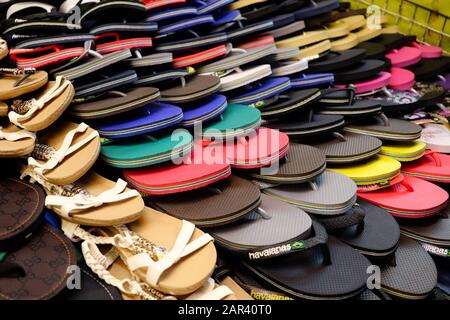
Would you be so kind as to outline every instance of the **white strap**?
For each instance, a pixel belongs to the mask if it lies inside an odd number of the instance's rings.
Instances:
[[[206,234],[203,236],[188,244],[195,230],[195,225],[187,221],[183,220],[182,223],[182,227],[177,239],[172,249],[159,260],[158,261],[154,261],[145,253],[138,254],[127,259],[127,264],[132,272],[141,268],[147,268],[146,279],[148,284],[154,287],[157,286],[159,280],[164,271],[165,271],[171,267],[182,258],[196,251],[214,239]]]
[[[17,113],[14,111],[10,111],[8,115],[10,121],[19,127],[24,128],[20,122],[25,121],[31,118],[36,112],[44,107],[47,103],[60,95],[67,87],[71,85],[70,81],[66,80],[61,76],[57,76],[55,83],[43,96],[38,99],[32,99],[24,102],[15,100],[13,103],[30,103],[31,107],[26,113],[22,115]]]
[[[209,278],[205,285],[195,292],[187,297],[186,300],[221,300],[230,295],[232,295],[235,293],[231,289],[226,286],[220,286],[214,289],[215,283],[213,279]]]
[[[58,195],[49,195],[46,197],[45,204],[48,208],[59,208],[60,214],[65,217],[69,217],[71,213],[77,213],[94,207],[98,207],[104,204],[114,203],[135,197],[139,197],[141,195],[135,190],[131,190],[125,191],[127,184],[124,180],[118,179],[114,187],[101,193],[97,196],[87,196],[80,194],[70,197]]]
[[[48,13],[49,13],[56,9],[54,6],[45,3],[32,1],[27,2],[17,3],[16,3],[10,6],[7,11],[6,16],[8,20],[13,14],[21,11],[28,8],[33,7],[40,8],[44,10]]]
[[[16,132],[8,132],[2,131],[2,127],[0,127],[0,140],[15,141],[30,138],[34,140],[36,139],[36,135],[33,133],[25,130],[21,130]]]
[[[68,132],[59,150],[54,153],[48,161],[42,164],[36,161],[34,158],[30,157],[28,159],[28,165],[33,168],[36,173],[43,175],[45,172],[53,169],[69,155],[81,148],[95,138],[99,136],[98,132],[94,131],[90,134],[84,139],[77,143],[72,145],[73,140],[76,134],[80,133],[84,133],[89,127],[86,123],[81,123],[78,127]]]

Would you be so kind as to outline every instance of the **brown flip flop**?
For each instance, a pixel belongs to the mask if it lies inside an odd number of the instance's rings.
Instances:
[[[78,124],[67,122],[60,122],[43,132],[39,137],[39,142],[28,159],[28,166],[24,169],[23,176],[29,175],[34,179],[39,181],[41,176],[46,181],[50,183],[63,186],[74,182],[82,177],[93,165],[97,159],[100,152],[100,140],[98,132],[94,130],[84,123]]]
[[[82,250],[87,264],[97,275],[108,283],[117,287],[124,293],[132,295],[138,295],[145,299],[155,300],[152,295],[142,290],[142,284],[152,292],[158,291],[164,294],[179,296],[191,294],[201,287],[213,273],[217,256],[216,250],[212,241],[212,237],[206,234],[187,221],[183,221],[146,207],[142,217],[128,226],[118,226],[97,230],[104,236],[94,236],[77,226],[67,223],[63,223],[63,229],[69,237],[77,237],[85,240],[82,244]],[[119,280],[107,270],[119,255],[128,271],[134,274],[134,280],[128,279]],[[105,257],[100,251],[96,244],[113,245],[113,250]]]
[[[28,244],[14,251],[7,253],[4,260],[0,262],[0,300],[44,300],[52,298],[65,289],[70,275],[68,272],[68,267],[76,265],[76,259],[75,250],[70,240],[50,225],[46,224],[30,238]]]
[[[147,199],[149,204],[155,208],[178,218],[190,221],[200,227],[213,227],[229,223],[238,220],[251,212],[259,206],[261,194],[259,188],[248,180],[235,176],[230,177],[208,187],[194,190],[178,194],[158,196],[149,196]]]
[[[93,119],[104,118],[110,116],[115,115],[138,108],[143,107],[149,104],[159,98],[160,94],[159,90],[157,88],[149,87],[138,87],[125,92],[115,92],[106,94],[97,99],[85,103],[73,104],[70,108],[70,113],[82,119]]]
[[[19,127],[34,132],[42,130],[46,128],[56,121],[70,104],[75,94],[74,88],[71,82],[58,75],[55,81],[48,82],[46,86],[35,98],[28,100],[14,100],[11,106],[11,110],[8,115],[10,121]]]
[[[12,124],[8,123],[5,128],[0,126],[0,158],[4,158],[19,157],[24,156],[30,154],[33,150],[35,146],[36,137],[34,133],[18,128]]]
[[[182,76],[181,85],[176,86],[171,88],[165,89],[161,91],[161,101],[171,102],[176,103],[184,103],[189,102],[203,98],[208,96],[220,90],[220,78],[215,76],[203,75],[201,76],[195,76],[189,79],[185,80]]]
[[[137,220],[142,215],[144,208],[144,202],[137,191],[126,188],[126,182],[120,179],[115,183],[91,171],[71,185],[46,187],[48,195],[45,201],[46,206],[50,208],[64,219],[77,224],[93,226],[109,226],[127,224]]]
[[[0,180],[0,251],[10,251],[22,245],[26,240],[42,222],[45,197],[45,193],[38,185],[12,178],[5,178]]]
[[[32,68],[23,69],[5,68],[0,68],[0,101],[16,98],[22,95],[27,94],[36,90],[42,87],[46,84],[48,80],[48,76],[47,72],[43,71],[37,71]]]

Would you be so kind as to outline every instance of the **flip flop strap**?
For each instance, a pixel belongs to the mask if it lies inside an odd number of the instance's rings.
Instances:
[[[24,130],[23,130],[16,132],[8,132],[2,131],[2,127],[0,127],[0,140],[15,141],[30,138],[34,140],[36,139],[36,135],[34,133]]]
[[[59,76],[56,79],[55,83],[43,96],[38,99],[25,100],[15,100],[10,108],[13,110],[9,112],[8,116],[10,121],[19,127],[23,128],[20,122],[25,121],[31,118],[36,112],[44,107],[46,103],[47,103],[60,95],[64,90],[71,85],[71,82],[66,80],[63,77]]]
[[[230,295],[232,295],[235,293],[231,289],[223,285],[215,288],[215,281],[210,277],[207,282],[199,289],[184,299],[187,300],[221,300]]]
[[[89,127],[86,123],[81,123],[78,127],[68,132],[61,146],[58,150],[54,152],[50,155],[50,159],[46,162],[42,164],[38,162],[32,157],[28,157],[28,165],[33,168],[34,171],[42,176],[46,172],[53,169],[68,156],[75,152],[87,144],[94,139],[99,136],[98,132],[94,131],[85,138],[77,143],[72,145],[73,140],[78,133],[84,133]]]
[[[99,250],[95,243],[88,241],[84,241],[81,246],[83,255],[88,266],[99,278],[103,280],[107,283],[117,288],[122,292],[126,294],[134,296],[138,296],[144,300],[157,300],[157,298],[150,294],[145,291],[142,287],[138,281],[130,279],[124,279],[120,280],[112,275],[107,269],[104,264],[97,259],[102,255]]]
[[[86,196],[82,194],[78,194],[74,196],[48,195],[45,201],[45,206],[53,208],[58,208],[61,214],[65,217],[70,217],[72,213],[77,213],[106,204],[118,202],[139,196],[139,193],[135,190],[131,190],[125,191],[127,184],[124,180],[118,179],[114,187],[101,193],[97,196]]]
[[[213,239],[209,234],[205,234],[188,244],[195,230],[195,225],[187,221],[183,220],[181,230],[175,243],[171,250],[167,253],[159,260],[155,261],[146,253],[141,253],[128,258],[127,260],[127,264],[132,272],[141,268],[147,268],[146,279],[151,286],[156,286],[163,272],[170,268],[182,258],[189,255],[194,252],[203,247]]]

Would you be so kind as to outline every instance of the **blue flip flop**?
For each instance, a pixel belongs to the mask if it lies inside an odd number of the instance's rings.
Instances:
[[[183,106],[183,120],[179,125],[185,127],[190,127],[195,125],[195,124],[208,121],[220,115],[224,112],[228,105],[225,95],[214,94],[206,98]]]
[[[181,108],[166,103],[154,102],[144,107],[119,115],[121,116],[111,117],[107,119],[95,122],[93,126],[99,133],[103,137],[111,139],[125,138],[139,135],[163,129],[175,125],[183,120],[183,112]]]
[[[337,9],[340,5],[338,0],[309,0],[309,4],[305,5],[299,10],[295,11],[296,20],[303,20],[323,14],[327,13],[335,9]]]
[[[291,88],[295,89],[297,88],[301,88],[316,87],[320,85],[331,85],[334,81],[334,74],[330,73],[323,73],[319,74],[304,74],[298,77],[292,77],[290,78],[291,82]]]
[[[149,15],[147,16],[146,21],[151,22],[164,22],[168,20],[177,19],[183,19],[192,17],[198,15],[198,11],[196,7],[192,6],[181,6],[183,7],[174,8],[159,10],[151,11]]]
[[[290,78],[286,77],[279,77],[275,78],[268,78],[256,83],[251,84],[245,87],[232,92],[226,93],[230,97],[229,102],[232,103],[248,105],[255,105],[260,102],[275,96],[291,88]]]

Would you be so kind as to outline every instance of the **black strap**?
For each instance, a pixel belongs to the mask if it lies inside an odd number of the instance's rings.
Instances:
[[[336,104],[340,105],[344,104],[345,105],[350,104],[351,106],[354,102],[355,94],[355,89],[353,88],[331,88],[327,89],[321,90],[322,98],[318,101],[324,104],[329,104],[333,105]],[[341,102],[343,103],[337,102],[336,103],[325,101],[321,101],[324,100],[329,99],[331,98],[342,99],[344,98],[348,101]]]
[[[321,224],[325,227],[327,231],[331,231],[335,230],[342,229],[357,225],[358,226],[357,231],[360,232],[364,229],[364,223],[365,213],[364,209],[358,205],[355,205],[350,212],[340,215],[327,218],[323,218],[319,220]]]
[[[25,270],[19,265],[15,263],[4,261],[6,262],[0,262],[0,278],[13,278],[24,277],[25,275]]]

